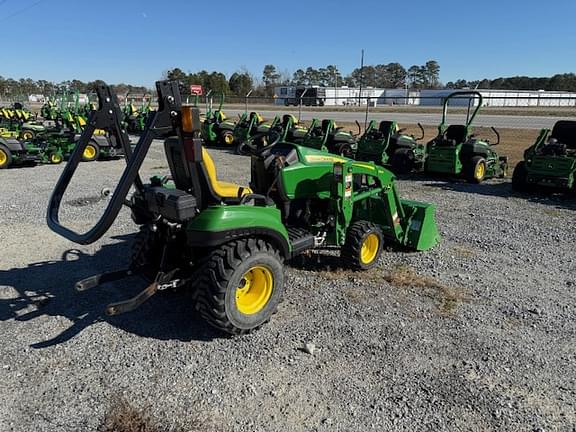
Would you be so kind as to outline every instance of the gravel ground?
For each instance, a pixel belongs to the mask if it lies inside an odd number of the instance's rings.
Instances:
[[[48,196],[62,168],[56,165],[0,171],[0,241],[0,323],[2,346],[0,358],[0,431],[80,431],[97,429],[109,411],[125,401],[161,426],[159,430],[286,431],[445,430],[576,431],[576,229],[576,204],[573,199],[514,196],[509,181],[493,181],[478,186],[455,182],[412,180],[398,182],[402,197],[437,203],[437,221],[444,241],[434,250],[422,253],[388,252],[375,270],[355,274],[342,269],[334,255],[314,255],[306,268],[288,268],[286,299],[272,321],[254,334],[233,338],[223,337],[202,322],[181,292],[159,294],[132,314],[110,318],[102,314],[107,303],[125,298],[144,288],[137,278],[80,294],[73,290],[74,281],[95,273],[126,266],[130,239],[135,228],[125,210],[103,240],[82,248],[52,233],[44,223]],[[76,227],[88,227],[106,203],[96,197],[102,187],[113,187],[122,170],[122,160],[83,164],[64,206],[65,219]],[[222,178],[247,183],[249,160],[216,149],[212,151]],[[164,173],[166,165],[160,144],[153,146],[145,166],[146,173]]]

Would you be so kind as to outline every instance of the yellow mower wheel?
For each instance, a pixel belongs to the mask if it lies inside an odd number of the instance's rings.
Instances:
[[[10,151],[5,147],[1,145],[0,146],[0,169],[4,169],[8,167],[11,163],[12,159]]]
[[[371,264],[376,257],[380,248],[380,240],[378,236],[374,233],[370,233],[364,240],[361,246],[360,258],[363,264]]]
[[[479,156],[475,156],[465,168],[465,175],[466,179],[470,182],[479,184],[485,179],[487,170],[487,166],[485,158]]]
[[[56,153],[52,153],[49,159],[52,164],[60,164],[63,160],[62,156],[60,154]]]
[[[27,141],[32,140],[35,136],[35,135],[32,131],[26,130],[21,133],[21,136],[22,140]]]
[[[97,159],[99,155],[99,150],[98,146],[95,142],[91,141],[90,141],[85,148],[83,153],[82,160],[85,162],[89,162],[93,161]]]

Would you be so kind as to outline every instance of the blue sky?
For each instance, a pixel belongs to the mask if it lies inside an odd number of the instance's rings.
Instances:
[[[376,1],[245,1],[97,0],[92,2],[67,0],[0,0],[0,23],[7,53],[0,66],[0,76],[16,78],[26,77],[56,81],[76,78],[86,81],[100,79],[113,83],[124,82],[151,86],[168,68],[179,67],[186,71],[219,70],[229,75],[243,66],[259,77],[264,65],[270,63],[290,73],[300,67],[336,64],[344,75],[359,65],[361,48],[365,48],[365,64],[398,62],[407,67],[434,59],[441,65],[440,79],[445,82],[461,78],[468,80],[518,75],[543,76],[576,71],[576,31],[573,24],[576,8],[575,0],[526,1],[408,1],[398,2]]]

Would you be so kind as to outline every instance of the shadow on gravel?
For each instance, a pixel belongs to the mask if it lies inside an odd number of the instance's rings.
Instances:
[[[437,181],[437,182],[425,184],[426,187],[439,188],[444,190],[489,196],[495,196],[505,198],[514,198],[525,199],[531,202],[553,206],[559,208],[572,209],[576,209],[576,199],[573,195],[556,193],[552,194],[541,191],[537,191],[532,194],[524,193],[520,193],[513,191],[509,182],[497,183],[492,183],[474,184],[456,181],[452,182],[448,181]]]
[[[130,298],[146,287],[146,283],[142,278],[134,277],[97,287],[85,292],[76,292],[74,288],[75,282],[81,279],[100,272],[122,269],[127,264],[130,253],[130,236],[114,237],[119,243],[104,246],[95,255],[89,255],[77,250],[72,249],[65,252],[60,260],[40,262],[31,264],[26,267],[0,271],[0,320],[30,321],[40,316],[55,316],[67,318],[73,323],[59,334],[49,339],[32,344],[32,348],[43,348],[56,345],[70,340],[92,324],[104,321],[114,326],[139,336],[165,340],[172,339],[185,341],[196,340],[208,341],[223,336],[206,324],[196,313],[189,297],[184,289],[158,293],[135,311],[115,317],[108,317],[105,313],[105,308],[109,303]]]

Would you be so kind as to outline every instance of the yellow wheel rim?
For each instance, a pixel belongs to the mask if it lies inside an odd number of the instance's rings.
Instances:
[[[484,163],[480,163],[476,166],[475,173],[475,178],[478,180],[482,179],[484,177],[486,168]]]
[[[50,158],[50,161],[55,164],[61,163],[62,161],[62,157],[60,155],[56,154],[52,154]]]
[[[5,150],[0,149],[0,166],[4,166],[7,162],[8,158],[7,154],[3,151]]]
[[[32,138],[32,133],[28,132],[24,132],[22,133],[22,137],[24,140],[28,140]]]
[[[255,314],[261,311],[266,305],[270,299],[272,294],[274,283],[274,278],[272,273],[268,268],[261,266],[255,266],[248,270],[243,276],[241,280],[240,285],[236,290],[236,305],[239,311],[244,314],[249,315]]]
[[[224,140],[225,144],[229,145],[233,143],[234,140],[233,135],[229,134],[225,134],[227,135],[224,135]]]
[[[380,240],[377,234],[371,232],[365,239],[362,244],[361,249],[360,258],[363,264],[369,264],[374,261],[377,255],[379,248],[380,244]]]
[[[87,146],[84,151],[83,156],[86,159],[93,159],[96,155],[96,151],[95,147],[91,145],[87,145]]]

